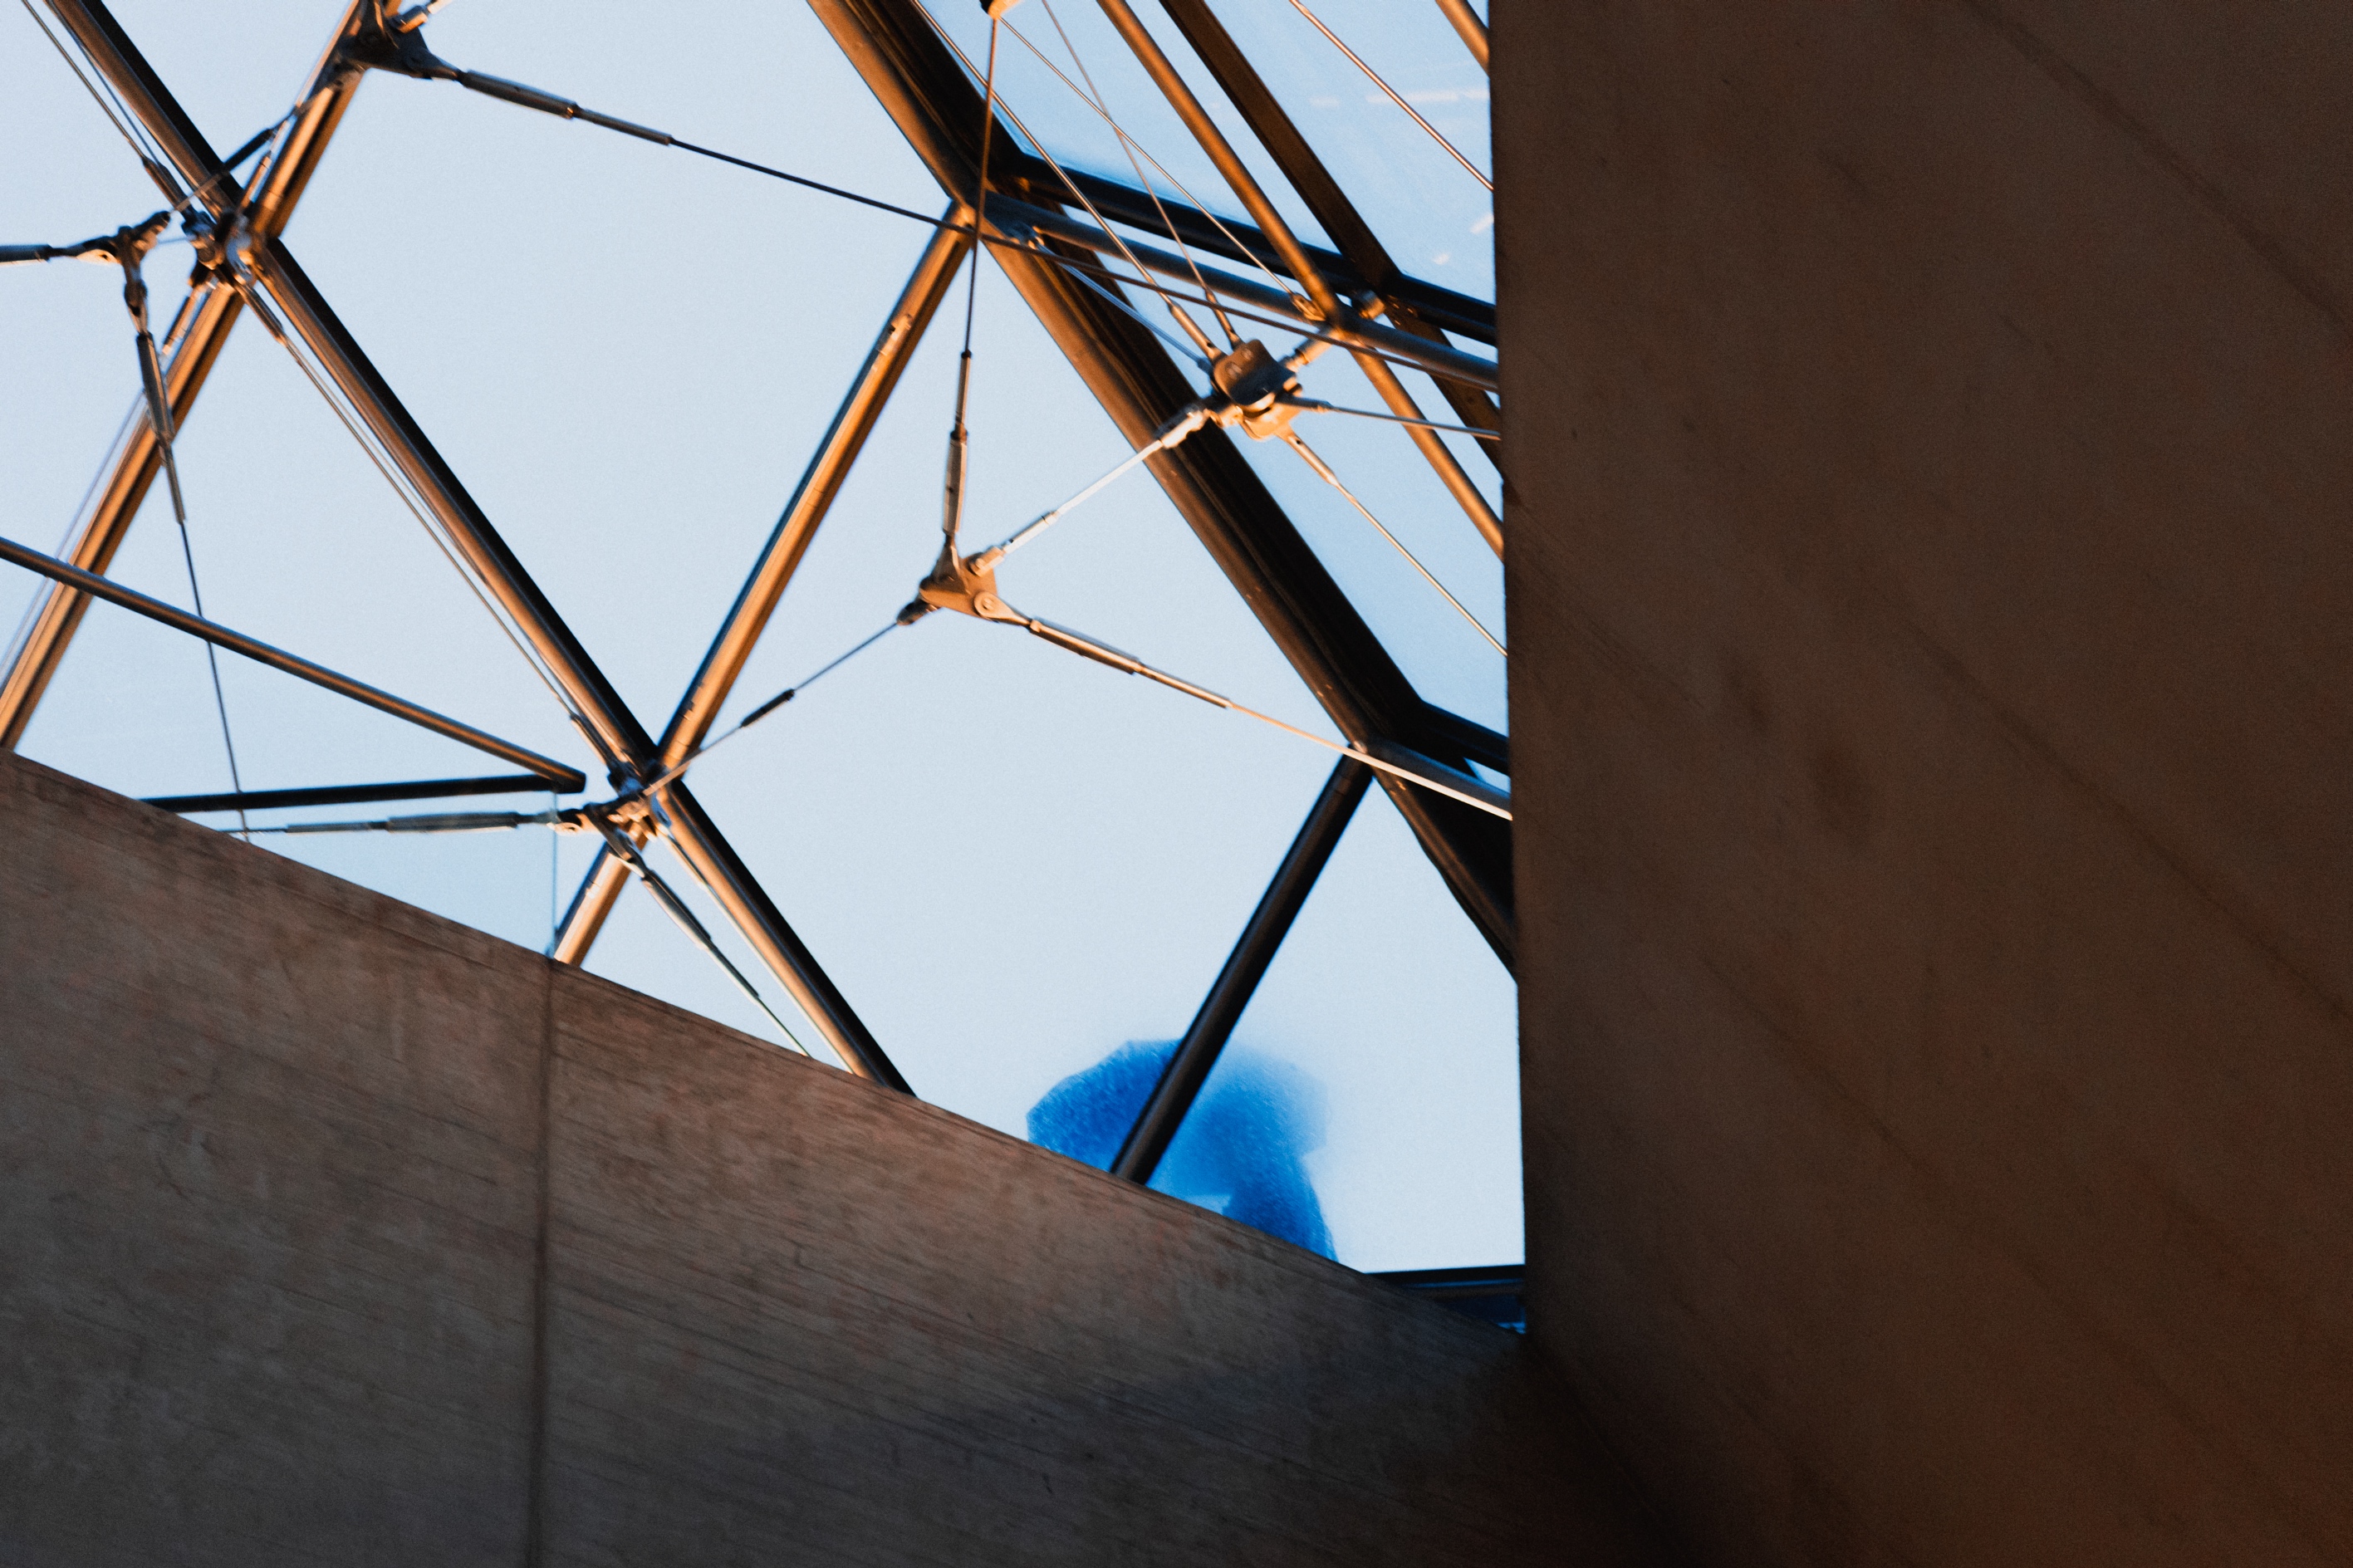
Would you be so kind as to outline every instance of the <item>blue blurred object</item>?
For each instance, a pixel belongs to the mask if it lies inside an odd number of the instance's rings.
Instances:
[[[1330,1235],[1301,1158],[1324,1143],[1325,1120],[1323,1087],[1293,1066],[1238,1047],[1228,1047],[1175,1139],[1152,1182],[1154,1187],[1327,1257],[1334,1256]],[[1156,1083],[1177,1042],[1129,1042],[1093,1067],[1060,1080],[1028,1112],[1027,1128],[1032,1142],[1106,1170]]]

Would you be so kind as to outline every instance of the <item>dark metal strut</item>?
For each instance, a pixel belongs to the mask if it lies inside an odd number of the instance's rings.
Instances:
[[[1147,1184],[1208,1077],[1231,1034],[1362,799],[1373,771],[1350,759],[1343,759],[1332,773],[1242,933],[1124,1142],[1110,1169],[1115,1176]]]
[[[143,804],[181,815],[387,802],[521,793],[576,793],[586,782],[565,790],[554,782],[530,773],[467,778],[226,793],[212,795],[144,798]]]

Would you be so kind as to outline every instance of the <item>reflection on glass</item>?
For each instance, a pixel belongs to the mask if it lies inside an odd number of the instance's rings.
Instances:
[[[1324,1143],[1326,1100],[1320,1083],[1295,1066],[1245,1049],[1229,1048],[1155,1174],[1154,1187],[1325,1256],[1334,1255],[1330,1235],[1302,1158]],[[1031,1142],[1099,1167],[1109,1168],[1176,1047],[1176,1041],[1130,1042],[1096,1065],[1062,1079],[1028,1114]]]

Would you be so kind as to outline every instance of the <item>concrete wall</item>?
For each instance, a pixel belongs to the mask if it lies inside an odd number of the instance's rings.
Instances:
[[[1639,1561],[1610,1476],[1525,1342],[1381,1287],[1335,1264],[217,835],[0,755],[0,1564],[69,1563],[1470,1563]]]
[[[1704,1560],[1721,1563],[2314,1563],[2353,1559],[2353,8],[2118,0],[1879,0],[1755,6],[1709,0],[1497,0],[1493,26],[1533,1331]]]

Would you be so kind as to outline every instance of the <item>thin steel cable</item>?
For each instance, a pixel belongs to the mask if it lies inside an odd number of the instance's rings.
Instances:
[[[550,935],[543,955],[553,957],[560,922],[560,835],[550,834],[549,927]],[[549,795],[549,811],[552,816],[560,809],[556,795],[551,791]]]
[[[1030,243],[983,232],[976,225],[956,223],[672,136],[659,143],[916,222],[934,229],[969,236],[978,244],[1011,250],[1069,270],[1092,273],[1100,278],[1189,304],[1223,309],[1234,316],[1409,368],[1429,371],[1420,362],[1373,345],[1350,342],[1319,329],[1314,321],[1231,303],[1224,304],[1142,278],[1130,278],[1099,263],[1037,247]],[[1040,147],[1041,157],[1069,183],[1069,177]],[[1119,237],[1105,226],[1105,232],[1116,242]]]
[[[1396,549],[1430,585],[1503,657],[1508,658],[1508,649],[1475,617],[1415,555],[1354,494],[1331,468],[1292,430],[1283,431],[1283,440],[1303,458],[1319,477],[1339,492],[1358,513]]]
[[[1408,114],[1424,132],[1492,194],[1493,187],[1492,180],[1440,132],[1345,42],[1310,10],[1303,0],[1291,0],[1293,8],[1353,63],[1398,108]]]
[[[816,671],[758,705],[724,733],[696,749],[670,768],[640,786],[640,793],[649,794],[676,779],[697,761],[786,704],[815,683],[876,643],[905,622],[894,619],[819,668]]]
[[[405,474],[381,452],[373,434],[353,410],[347,408],[339,387],[307,358],[307,348],[285,331],[248,286],[247,296],[266,327],[288,351],[290,357],[400,501],[530,668],[576,721],[579,717],[534,648],[514,629],[503,609],[487,595],[438,520],[422,501]]]
[[[1171,449],[1208,422],[1207,408],[1196,403],[1165,426],[1153,440],[1136,449],[1116,466],[1059,505],[1038,517],[999,544],[975,558],[989,567],[1032,541],[1063,517],[1155,454]]]
[[[785,1036],[786,1041],[805,1057],[813,1058],[813,1054],[741,970],[726,954],[706,927],[691,914],[683,900],[652,868],[640,851],[629,857],[657,899],[691,939],[696,941]],[[699,882],[702,874],[670,844],[670,851]]]
[[[409,834],[465,833],[510,830],[529,826],[554,826],[565,829],[576,825],[563,808],[554,806],[543,814],[488,813],[451,813],[356,821],[311,822],[264,826],[250,829],[255,834],[317,835],[353,832],[382,832]]]
[[[652,868],[630,836],[597,810],[584,811],[579,818],[599,834],[613,856],[636,870],[658,902],[685,934],[712,958],[744,994],[774,1022],[792,1047],[806,1057],[812,1054],[723,951],[673,889]],[[702,874],[681,855],[680,859],[700,881]]]
[[[1247,244],[1207,205],[1146,148],[1128,136],[1105,108],[1082,90],[1016,28],[1015,36],[1086,105],[1103,120],[1115,135],[1134,147],[1134,151],[1216,227],[1248,262],[1256,268],[1279,288],[1286,288],[1281,277],[1270,264]],[[1147,180],[1145,184],[1145,194],[1153,198],[1169,229],[1169,237],[1181,246],[1183,242]],[[955,51],[968,72],[971,63],[926,10],[924,15],[950,48]],[[1053,162],[1042,142],[1024,129],[1023,134],[1029,137],[1050,164]],[[919,10],[923,9],[922,0],[913,0]]]
[[[176,465],[174,419],[164,383],[162,362],[146,316],[144,287],[136,253],[118,250],[117,258],[127,275],[126,300],[134,326],[140,373],[180,541],[195,613],[200,617],[206,616],[182,487]],[[234,792],[245,793],[215,647],[207,640],[204,647]],[[246,811],[238,809],[239,834],[250,843],[250,826]]]
[[[1117,247],[1138,276],[1136,281],[1148,289],[1154,287],[1144,280],[1149,274],[1122,235],[1105,217],[1049,150],[1042,140],[1032,132],[1008,101],[1003,110],[1017,132],[1036,148],[1039,156]],[[919,0],[913,2],[940,37],[955,52],[968,74],[972,69],[971,61]],[[1060,77],[1059,70],[1017,28],[1006,24],[1018,40],[1051,70]],[[1173,312],[1192,331],[1198,332],[1198,326],[1185,318],[1176,306],[1176,296],[1162,291]],[[1224,311],[1204,285],[1208,307],[1224,324]],[[1083,94],[1070,83],[1067,77],[1060,78],[1082,101],[1088,101]],[[1121,282],[1131,281],[1105,269],[1105,276]],[[1196,344],[1197,351],[1208,349],[1205,335]],[[1031,253],[1051,257],[1051,252],[1038,250]],[[976,209],[985,219],[985,209]],[[1188,260],[1197,274],[1199,268]],[[1274,279],[1278,288],[1282,287],[1279,279]]]
[[[1482,440],[1501,442],[1500,433],[1465,426],[1443,423],[1376,411],[1345,407],[1314,399],[1299,398],[1282,398],[1278,400],[1282,405],[1311,412],[1326,413],[1377,420],[1442,432],[1457,434]]]
[[[100,489],[114,470],[132,427],[146,407],[143,393],[126,413],[106,450],[107,454],[92,478],[51,554],[61,559],[69,559],[69,552],[77,535],[84,529],[91,502]],[[52,596],[50,593],[37,593],[26,607],[9,640],[5,655],[0,657],[0,671],[12,671],[22,656],[33,626]]]
[[[1150,180],[1145,175],[1137,154],[1139,146],[1110,111],[1105,98],[1095,83],[1050,0],[1040,2],[1087,88],[1081,99],[1089,102],[1111,127],[1142,189],[1150,199],[1202,292],[1214,300],[1216,294],[1167,213]],[[1217,318],[1227,331],[1230,344],[1238,346],[1241,339],[1221,310]],[[1055,68],[1032,46],[1031,52],[1051,69]],[[1058,69],[1053,73],[1076,92],[1076,89]]]
[[[338,388],[307,360],[306,352],[261,301],[259,287],[248,277],[240,276],[241,290],[266,329],[282,346],[401,502],[553,698],[601,755],[603,747],[595,744],[595,732],[536,653],[480,583],[428,508],[424,506],[397,468],[379,453],[372,434],[355,414],[346,409]]]
[[[292,354],[302,372],[327,401],[331,409],[447,562],[553,697],[577,723],[583,717],[573,706],[537,652],[512,624],[509,616],[486,592],[429,507],[424,505],[404,475],[382,455],[364,422],[344,407],[332,382],[297,352]]]
[[[1336,753],[1349,756],[1370,767],[1510,820],[1510,807],[1392,762],[1352,742],[1335,742],[1157,668],[1082,634],[1032,617],[1020,624],[1034,635],[1069,652],[1143,677],[1205,702],[1258,721]]]
[[[994,74],[1000,22],[992,16],[985,88],[979,156],[973,212],[985,220],[989,186],[988,174],[995,114]],[[975,247],[968,274],[967,308],[963,337],[962,357],[969,364],[976,300],[976,289],[980,258],[979,247]],[[963,392],[960,386],[956,423],[963,424]]]
[[[301,109],[298,105],[259,132],[223,161],[219,169],[195,188],[178,205],[184,207],[194,204],[217,184],[233,178],[236,166],[273,142],[298,116]],[[248,191],[244,194],[249,197],[255,191]],[[257,165],[256,174],[259,173],[262,166]]]
[[[1293,291],[1259,254],[1246,244],[1210,209],[1146,149],[1139,143],[1136,150],[1167,182],[1188,200],[1234,246],[1238,252],[1267,277],[1271,283],[1286,293]],[[1008,104],[1005,110],[1017,129],[1030,143],[1040,156],[1106,232],[1116,241],[1119,237],[1054,158],[1043,141],[1029,131]],[[954,52],[968,75],[977,76],[970,59],[923,4],[923,0],[912,0],[918,11],[923,14],[943,43]],[[1048,59],[1016,29],[1015,36],[1050,70],[1062,79],[1081,100],[1110,124],[1110,118],[1106,111],[1088,99]],[[1203,305],[1214,310],[1219,308],[1217,300],[1187,300]],[[1232,312],[1247,319],[1262,320],[1238,307]],[[1156,290],[1172,299],[1185,298],[1165,289]],[[1116,124],[1112,123],[1115,135],[1124,134]],[[1177,239],[1171,223],[1171,239]]]
[[[232,174],[234,167],[288,122],[283,119],[240,148],[211,176],[189,192],[181,193],[170,159],[121,99],[101,70],[96,87],[27,0],[20,2],[141,161],[152,179],[171,199],[173,212],[184,213],[216,184]]]
[[[71,53],[48,27],[30,0],[21,0],[21,4],[82,86],[143,163],[153,163],[152,150],[132,132],[127,111],[118,112],[119,101],[110,102],[111,94],[102,95]]]
[[[1202,353],[1203,345],[1178,338],[1148,318],[1131,302],[1122,298],[1095,279],[1079,271],[1071,271],[1071,278],[1135,321],[1140,326],[1158,338],[1206,374],[1211,371],[1212,362]],[[1040,251],[1035,253],[1043,256],[1051,254]]]
[[[943,527],[952,549],[958,536],[963,514],[965,481],[968,477],[969,438],[966,418],[973,358],[972,350],[982,248],[976,244],[969,258],[966,309],[957,375],[944,481]],[[999,25],[992,13],[980,146],[973,207],[976,225],[985,221],[988,189],[988,167],[995,115],[994,75]]]

